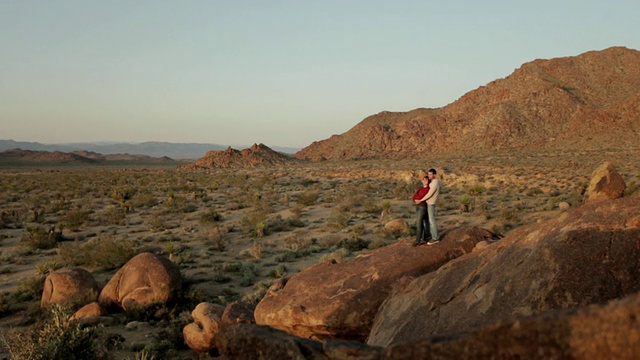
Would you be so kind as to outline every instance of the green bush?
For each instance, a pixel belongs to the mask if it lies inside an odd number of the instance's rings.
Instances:
[[[54,248],[57,244],[57,243],[63,239],[61,232],[37,226],[28,226],[26,229],[27,233],[23,235],[21,239],[21,243],[32,249],[47,249]]]
[[[138,253],[138,247],[136,242],[132,240],[106,235],[102,235],[97,238],[83,243],[77,242],[62,243],[58,250],[58,257],[61,262],[67,265],[74,266],[87,266],[92,268],[105,270],[117,268],[123,265],[134,256]]]
[[[23,359],[36,360],[70,360],[77,359],[87,360],[107,358],[106,350],[95,327],[83,327],[77,322],[69,320],[71,314],[68,310],[58,306],[52,306],[45,321],[39,323],[24,331],[13,331],[2,337],[5,347],[13,359],[19,360]]]

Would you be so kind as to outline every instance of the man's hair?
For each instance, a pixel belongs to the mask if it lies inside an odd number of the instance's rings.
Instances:
[[[432,168],[427,172],[430,172],[434,174],[435,176],[437,174],[436,170]]]

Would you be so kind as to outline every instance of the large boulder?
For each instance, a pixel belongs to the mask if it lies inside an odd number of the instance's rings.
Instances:
[[[445,337],[441,336],[389,346],[383,353],[382,359],[612,359],[640,359],[640,319],[637,315],[640,311],[640,294],[636,293],[626,298],[613,300],[606,305],[593,305],[576,309],[560,310],[523,318],[518,320],[486,327],[472,332]],[[371,355],[376,350],[370,350]]]
[[[350,341],[326,340],[322,342],[302,338],[265,326],[242,324],[222,329],[214,342],[224,359],[349,359],[353,360],[474,359],[629,359],[640,358],[640,319],[637,315],[640,311],[640,294],[636,293],[625,298],[613,300],[605,305],[592,305],[584,307],[545,312],[509,322],[488,326],[466,333],[438,336],[400,343],[383,348]]]
[[[614,168],[611,163],[605,162],[592,173],[590,183],[587,189],[584,200],[585,203],[596,201],[616,199],[622,197],[626,188],[626,185],[622,177]]]
[[[114,275],[100,293],[99,300],[100,305],[107,309],[121,309],[126,311],[141,310],[152,305],[172,303],[177,300],[180,295],[182,286],[182,278],[178,266],[166,258],[149,253],[141,253],[130,260],[118,271]]]
[[[97,283],[92,274],[86,270],[79,268],[66,268],[52,272],[46,277],[40,306],[44,307],[55,304],[63,304],[84,305],[96,301],[98,296],[99,288]]]
[[[563,213],[556,218],[540,224],[531,225],[514,230],[500,241],[459,259],[450,262],[436,271],[413,280],[403,289],[390,295],[380,308],[367,343],[380,346],[422,339],[430,336],[470,331],[498,322],[511,321],[547,310],[569,308],[591,304],[599,304],[640,291],[640,196],[615,200],[589,203]]]
[[[405,276],[416,277],[435,270],[452,259],[471,252],[478,242],[493,238],[493,234],[486,230],[475,227],[462,227],[443,233],[442,240],[438,245],[430,246],[411,247],[411,241],[399,242],[364,254],[344,263],[339,263],[329,260],[315,265],[293,276],[288,281],[275,283],[256,307],[255,318],[258,324],[268,325],[301,337],[318,339],[335,338],[364,341],[369,333],[374,318],[380,306],[398,280]]]

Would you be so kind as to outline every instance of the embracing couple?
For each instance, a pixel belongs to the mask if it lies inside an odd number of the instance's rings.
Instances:
[[[435,215],[435,206],[442,187],[440,181],[435,178],[437,171],[432,168],[422,180],[423,186],[416,191],[412,198],[416,206],[416,239],[412,246],[417,246],[424,242],[428,245],[432,245],[439,242],[438,232],[438,228]]]

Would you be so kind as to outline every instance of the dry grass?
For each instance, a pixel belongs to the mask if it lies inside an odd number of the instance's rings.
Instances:
[[[503,234],[517,227],[556,216],[561,201],[578,207],[592,171],[605,160],[611,160],[628,184],[627,195],[637,193],[639,188],[638,151],[620,152],[601,151],[575,154],[531,154],[505,155],[482,158],[467,157],[432,159],[427,163],[410,160],[305,164],[284,168],[230,171],[216,170],[205,173],[183,173],[168,169],[135,170],[69,169],[50,171],[5,169],[0,172],[0,298],[0,330],[28,325],[39,317],[37,307],[43,276],[63,265],[83,267],[93,272],[100,285],[104,285],[121,264],[137,253],[147,251],[166,255],[179,265],[185,280],[185,299],[162,320],[155,322],[154,333],[168,331],[200,301],[225,304],[238,299],[257,304],[274,279],[292,275],[319,261],[331,258],[342,262],[364,252],[398,241],[410,240],[410,235],[399,238],[382,228],[386,221],[401,217],[413,225],[414,209],[409,197],[420,184],[417,175],[409,182],[403,181],[407,173],[435,167],[445,187],[437,211],[440,227],[446,229],[464,225],[480,226]],[[113,327],[108,331],[125,336],[125,344],[113,352],[117,358],[133,358],[142,351],[152,352],[162,345],[119,327]]]

